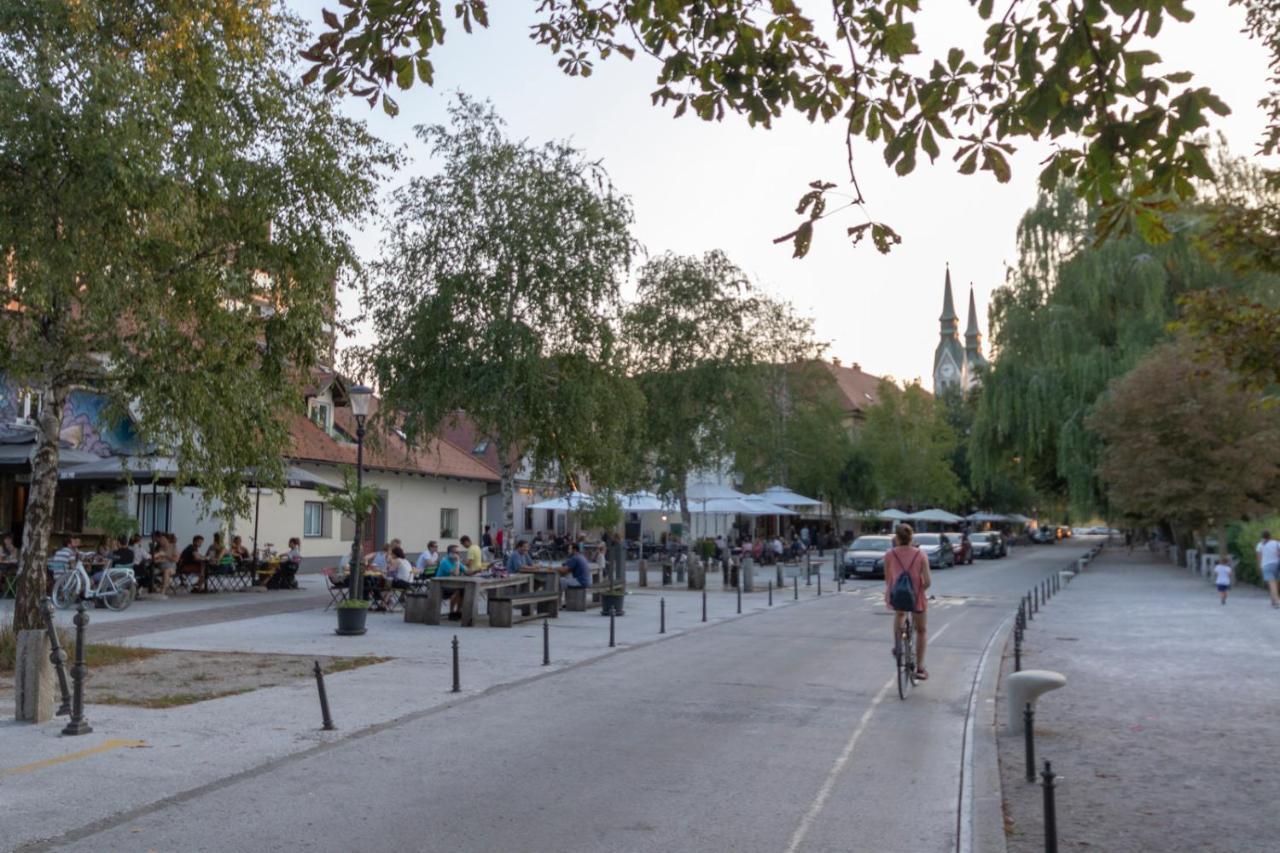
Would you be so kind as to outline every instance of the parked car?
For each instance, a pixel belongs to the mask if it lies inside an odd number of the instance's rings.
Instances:
[[[1055,529],[1051,527],[1045,526],[1043,527],[1038,527],[1030,531],[1030,541],[1034,544],[1056,544],[1058,536]]]
[[[913,539],[913,544],[917,546],[926,554],[932,569],[938,569],[954,566],[956,562],[955,551],[950,539],[946,534],[932,533],[917,533]]]
[[[993,559],[1007,556],[1007,548],[1004,538],[1000,533],[992,531],[985,531],[970,534],[970,540],[973,556],[979,558]]]
[[[893,538],[889,536],[860,536],[844,551],[844,564],[843,569],[845,578],[861,576],[884,577],[884,556],[892,546]]]

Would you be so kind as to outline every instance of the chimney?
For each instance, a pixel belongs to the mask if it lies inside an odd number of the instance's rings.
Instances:
[[[854,371],[861,371],[860,364],[856,362],[855,362],[851,364]]]
[[[833,357],[832,362],[835,367],[841,367],[842,365],[841,359],[838,357]]]

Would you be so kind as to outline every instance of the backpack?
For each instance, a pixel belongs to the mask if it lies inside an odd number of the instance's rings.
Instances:
[[[890,605],[894,610],[899,611],[913,612],[916,608],[916,596],[913,583],[906,566],[902,565],[901,559],[895,552],[894,556],[898,559],[902,571],[894,582],[890,592]]]

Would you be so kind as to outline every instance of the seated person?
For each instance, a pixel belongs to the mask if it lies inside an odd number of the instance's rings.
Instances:
[[[581,552],[580,546],[575,542],[570,545],[570,557],[559,570],[561,574],[569,575],[562,582],[562,587],[591,587],[590,565]]]
[[[413,568],[407,559],[402,548],[397,546],[392,549],[390,562],[387,568],[385,576],[386,582],[380,593],[380,603],[376,609],[385,610],[389,608],[392,589],[409,589],[412,585]]]
[[[486,567],[482,551],[478,544],[473,543],[469,536],[463,535],[460,540],[463,551],[463,561],[465,574],[472,575],[482,573]]]
[[[288,542],[288,550],[282,555],[276,572],[268,581],[268,587],[275,589],[295,589],[299,587],[295,578],[301,563],[300,541],[299,537],[291,537]]]
[[[205,553],[205,558],[207,562],[216,564],[220,561],[225,549],[222,538],[222,533],[218,531],[213,534],[212,541]]]
[[[57,550],[51,559],[65,564],[68,569],[73,569],[77,561],[81,560],[80,541],[78,537],[71,536],[63,547]]]
[[[372,569],[380,572],[384,572],[390,562],[392,543],[388,542],[379,550],[365,555],[363,559],[365,566]]]
[[[230,550],[231,555],[237,560],[250,560],[252,555],[249,550],[243,543],[241,535],[235,535],[232,539]]]
[[[0,563],[15,563],[18,561],[19,553],[14,541],[12,534],[5,534],[2,543],[0,543]]]
[[[518,540],[515,547],[508,556],[505,565],[506,570],[508,574],[516,574],[523,568],[532,564],[532,560],[529,555],[529,546],[527,542],[523,540]]]
[[[113,566],[120,566],[133,568],[135,565],[135,551],[127,544],[123,538],[116,538],[114,541],[115,548],[110,552],[110,564]]]
[[[438,550],[438,546],[436,540],[432,540],[427,543],[426,549],[418,556],[415,567],[420,576],[427,577],[434,573],[434,569],[441,559]]]
[[[199,581],[192,591],[199,592],[205,592],[205,564],[201,554],[201,548],[205,539],[200,535],[195,535],[190,545],[186,546],[181,553],[177,562],[177,569],[180,574],[189,575],[199,575]]]
[[[464,574],[459,547],[455,545],[449,545],[446,552],[437,565],[434,576],[438,578],[455,576]],[[464,594],[463,590],[457,590],[449,596],[450,611],[448,618],[455,621],[461,619],[461,606]]]

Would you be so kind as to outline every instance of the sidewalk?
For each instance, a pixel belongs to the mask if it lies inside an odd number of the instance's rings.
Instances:
[[[256,771],[287,755],[328,749],[335,742],[380,729],[393,722],[415,721],[423,736],[440,735],[453,714],[465,713],[466,700],[606,656],[738,618],[736,592],[721,589],[719,574],[708,576],[708,624],[701,623],[701,594],[678,587],[631,588],[624,617],[616,619],[616,649],[608,646],[609,622],[596,608],[550,620],[552,665],[542,666],[542,625],[535,620],[509,629],[407,624],[401,614],[370,614],[366,636],[335,637],[336,615],[313,597],[310,609],[262,614],[255,611],[262,597],[232,594],[157,602],[154,611],[188,619],[187,626],[160,630],[159,616],[128,620],[134,609],[98,620],[103,611],[92,611],[91,641],[97,627],[125,644],[168,649],[319,655],[376,655],[394,658],[389,662],[331,675],[325,680],[338,732],[321,732],[316,686],[310,679],[167,710],[95,705],[90,691],[86,714],[95,731],[82,737],[60,737],[65,718],[37,726],[0,719],[0,799],[6,810],[0,825],[0,851],[54,836],[131,809],[143,813],[158,802]],[[96,791],[73,812],[49,813],[48,804],[82,783]],[[451,693],[451,638],[459,637],[462,693]],[[743,616],[769,611],[768,594],[763,591],[743,595]],[[304,604],[309,592],[276,593],[284,606]],[[795,605],[791,588],[774,593],[774,610]],[[800,581],[799,605],[816,599],[816,588]],[[665,599],[667,634],[659,635],[659,601]],[[223,602],[238,598],[246,605],[240,614]],[[828,564],[823,594],[835,594]],[[105,786],[84,780],[112,780]],[[865,594],[846,587],[846,595]]]
[[[1061,777],[1055,796],[1060,850],[1151,851],[1256,851],[1277,848],[1280,838],[1276,816],[1280,738],[1275,732],[1280,695],[1280,613],[1270,608],[1265,591],[1250,587],[1233,587],[1228,604],[1222,607],[1212,584],[1149,553],[1128,555],[1108,550],[1040,609],[1024,634],[1023,669],[1051,669],[1067,676],[1067,686],[1044,696],[1038,704],[1035,723],[1037,770],[1047,758]],[[998,703],[999,747],[1009,853],[1043,851],[1043,788],[1026,783],[1023,738],[1002,733],[1007,711],[1002,688]],[[1013,640],[1009,638],[1002,674],[1013,671]]]

